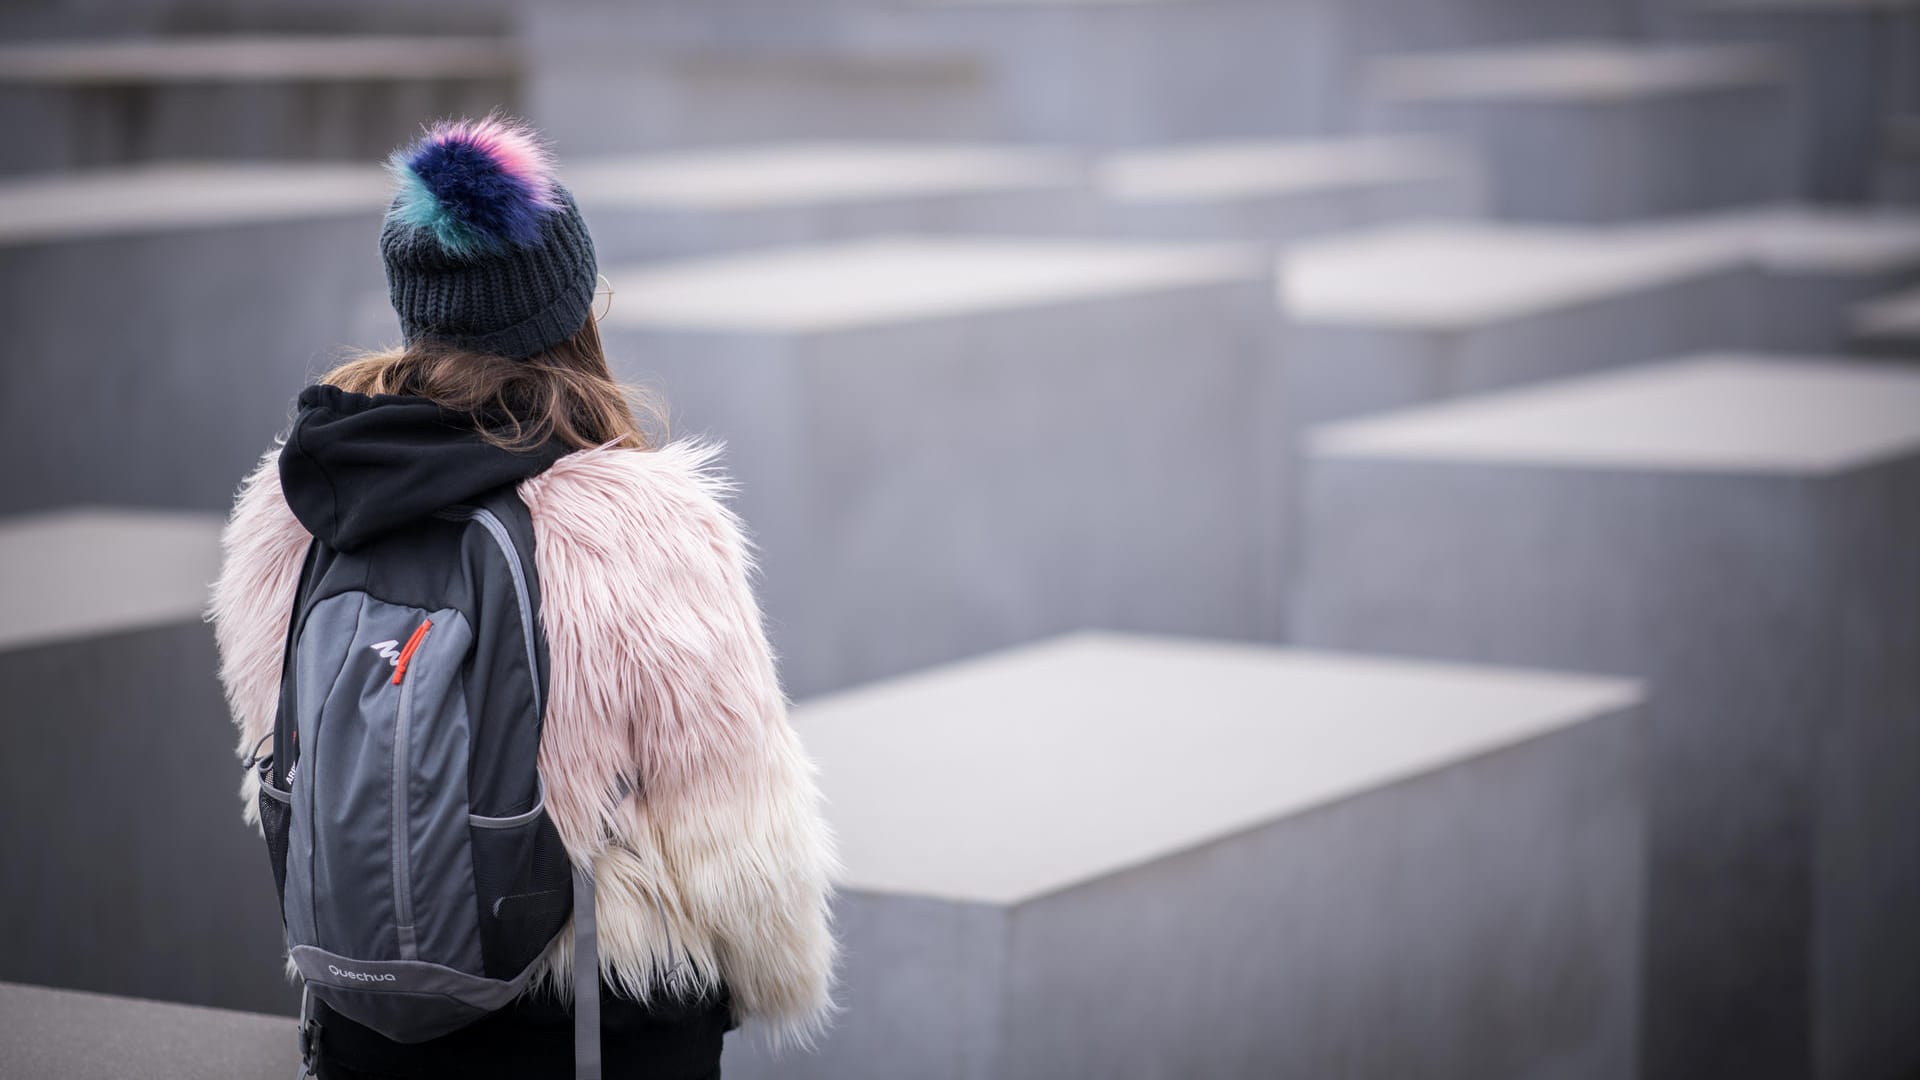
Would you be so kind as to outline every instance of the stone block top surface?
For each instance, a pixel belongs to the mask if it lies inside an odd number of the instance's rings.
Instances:
[[[513,51],[504,39],[479,36],[266,34],[236,34],[66,40],[0,45],[0,83],[60,85],[190,82],[401,81],[510,75],[516,68]]]
[[[198,621],[208,600],[209,588],[219,571],[221,517],[204,513],[92,508],[0,518],[0,649],[14,649],[172,623]]]
[[[1112,154],[1100,164],[1096,178],[1106,198],[1121,203],[1173,203],[1264,198],[1478,175],[1475,159],[1460,142],[1429,136],[1360,136],[1334,138],[1226,141],[1146,148]]]
[[[254,1080],[292,1075],[297,1062],[294,1018],[5,983],[0,983],[0,1076],[54,1080],[114,1080],[135,1076],[153,1080]]]
[[[1368,68],[1366,89],[1374,99],[1399,102],[1531,102],[1564,103],[1627,101],[1784,82],[1790,68],[1778,49],[1761,44],[1653,45],[1624,41],[1598,39],[1541,42],[1389,56],[1377,59]]]
[[[607,269],[617,292],[607,322],[618,327],[698,329],[741,332],[817,332],[1024,308],[1262,278],[1261,260],[1247,249],[1221,245],[1033,241],[957,238],[892,238],[786,248],[736,255]]]
[[[1638,231],[1647,237],[1669,237],[1680,243],[1720,244],[1730,255],[1775,273],[1813,275],[1884,274],[1920,268],[1920,213],[1894,208],[1863,208],[1788,204],[1757,207],[1672,219],[1618,229],[1623,235]]]
[[[797,731],[822,770],[822,781],[845,864],[843,884],[858,890],[997,904],[1015,903],[1187,850],[1240,831],[1404,780],[1638,703],[1638,685],[1624,680],[1384,659],[1193,639],[1082,633],[951,664],[805,702],[795,712]]]
[[[1483,395],[1322,426],[1308,434],[1315,457],[1401,459],[1560,467],[1689,472],[1815,475],[1834,473],[1920,452],[1920,372],[1887,365],[1818,358],[1720,355],[1695,357]]]
[[[379,224],[392,196],[392,183],[378,166],[313,162],[293,164],[167,163],[0,180],[0,246],[119,234],[131,234],[287,220],[363,215],[367,222],[369,259],[374,251]]]
[[[1460,330],[1501,322],[1687,280],[1737,267],[1744,259],[1717,230],[1659,230],[1457,222],[1395,225],[1300,242],[1279,256],[1278,297],[1288,320],[1298,323],[1364,326],[1413,330]]]
[[[1920,338],[1920,287],[1885,296],[1879,297],[1856,306],[1850,316],[1850,329],[1852,333],[1864,337],[1899,338]]]
[[[885,142],[820,142],[762,145],[673,153],[643,154],[577,159],[562,164],[562,177],[587,210],[599,207],[654,207],[662,209],[733,210],[884,201],[997,192],[1072,188],[1082,182],[1084,171],[1076,156],[1061,152],[1001,145]]]

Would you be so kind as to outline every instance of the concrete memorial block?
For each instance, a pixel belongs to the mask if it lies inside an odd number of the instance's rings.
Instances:
[[[532,112],[549,125],[566,153],[783,138],[991,138],[1110,145],[1326,131],[1336,122],[1344,65],[1327,43],[1339,39],[1339,15],[1329,4],[1271,4],[1258,0],[906,0],[848,0],[800,5],[773,0],[718,0],[703,5],[535,6],[526,9]]]
[[[803,243],[889,233],[1001,232],[1011,234],[1055,234],[1090,231],[1092,203],[1085,191],[1085,169],[1073,154],[990,144],[867,142],[760,144],[693,152],[581,159],[567,164],[564,175],[587,217],[602,261],[699,255],[753,247]]]
[[[1920,814],[1920,665],[1920,383],[1920,373],[1874,364],[1721,355],[1667,363],[1322,427],[1312,434],[1302,579],[1293,629],[1301,644],[1460,660],[1548,666],[1644,678],[1659,696],[1651,737],[1646,1076],[1899,1077],[1920,1066],[1920,1036],[1905,1005],[1920,996],[1920,845],[1911,826]]]
[[[729,466],[744,486],[738,504],[759,539],[766,573],[763,594],[790,688],[811,693],[1082,625],[1244,636],[1258,624],[1262,605],[1252,586],[1263,570],[1255,504],[1266,467],[1253,452],[1272,373],[1269,336],[1271,284],[1262,259],[1224,247],[935,238],[870,241],[607,271],[617,291],[602,331],[619,374],[664,387],[678,433],[701,432],[726,441]]]
[[[1904,0],[1655,0],[1641,6],[1642,31],[1661,38],[1688,41],[1761,41],[1773,43],[1793,58],[1795,79],[1805,103],[1807,142],[1799,157],[1802,196],[1823,201],[1861,202],[1873,195],[1875,165],[1881,142],[1880,123],[1897,102],[1896,89],[1919,56],[1914,50],[1920,39],[1920,8]]]
[[[233,35],[22,42],[0,46],[0,124],[10,135],[0,153],[0,173],[44,171],[169,159],[301,158],[376,159],[414,134],[421,119],[450,114],[482,115],[494,106],[515,106],[518,63],[507,42],[499,38],[470,36]]]
[[[1920,205],[1920,114],[1887,117],[1880,125],[1879,155],[1874,167],[1872,189],[1875,200],[1883,204]],[[1920,45],[1913,50],[1920,55]]]
[[[1642,697],[1632,681],[1370,658],[1193,639],[1079,633],[802,703],[794,720],[820,775],[845,864],[836,917],[845,948],[841,1015],[816,1052],[767,1060],[755,1045],[736,1039],[726,1061],[730,1077],[1020,1078],[1633,1076],[1643,864]]]
[[[714,0],[696,5],[642,4],[528,4],[515,13],[526,66],[528,110],[555,142],[563,162],[587,154],[796,139],[978,139],[995,137],[993,90],[984,63],[970,51],[934,42],[898,39],[883,26],[894,4],[857,0],[819,0],[801,5],[779,0]]]
[[[1762,319],[1760,340],[1771,349],[1820,352],[1838,347],[1847,336],[1849,309],[1865,300],[1920,278],[1920,213],[1882,208],[1857,209],[1783,205],[1649,224],[1648,232],[1675,231],[1712,239],[1749,260],[1759,272],[1752,278],[1758,291],[1754,310]]]
[[[152,1080],[245,1080],[292,1075],[298,1063],[294,1017],[186,1006],[129,998],[0,983],[0,1076],[68,1080],[117,1080],[134,1075]]]
[[[1501,218],[1581,222],[1617,221],[1788,198],[1797,191],[1799,136],[1787,65],[1780,53],[1766,46],[1735,44],[1679,46],[1593,40],[1512,45],[1377,58],[1368,68],[1366,123],[1388,129],[1439,130],[1472,138],[1489,163],[1491,212]]]
[[[228,1007],[294,1009],[298,996],[281,971],[284,952],[278,907],[262,841],[239,821],[240,778],[211,629],[200,620],[219,557],[217,514],[89,510],[0,520],[0,694],[9,705],[8,753],[0,754],[0,849],[10,884],[0,892],[0,920],[22,930],[0,955],[0,979]],[[4,1075],[66,1075],[2,1069]]]
[[[0,182],[0,316],[11,329],[6,363],[0,371],[0,451],[22,466],[4,487],[0,514],[85,502],[225,510],[240,478],[289,418],[293,394],[346,344],[354,305],[384,287],[376,239],[390,184],[375,166],[180,164]]]
[[[1138,149],[1110,155],[1099,164],[1096,182],[1114,229],[1127,234],[1166,238],[1249,240],[1277,243],[1399,219],[1477,216],[1482,203],[1482,180],[1476,159],[1458,143],[1418,135],[1200,143]]]
[[[938,41],[982,56],[993,83],[999,131],[1016,138],[1110,145],[1139,145],[1181,140],[1258,137],[1332,131],[1341,101],[1344,68],[1329,43],[1339,40],[1339,14],[1334,4],[1271,4],[1256,0],[913,0],[895,9],[893,31],[901,39]]]
[[[1920,287],[1866,301],[1854,307],[1849,316],[1848,335],[1850,344],[1855,351],[1906,356],[1920,356]]]
[[[1468,223],[1414,223],[1302,242],[1281,256],[1279,291],[1286,336],[1290,412],[1299,422],[1310,423],[1664,356],[1754,336],[1753,277],[1744,254],[1718,234],[1687,230],[1653,231]]]

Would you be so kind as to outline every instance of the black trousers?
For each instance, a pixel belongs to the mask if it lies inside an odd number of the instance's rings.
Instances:
[[[317,1060],[319,1080],[548,1080],[571,1080],[573,1073],[573,1028],[571,1011],[549,997],[530,994],[510,1007],[445,1036],[419,1044],[398,1044],[315,1003],[320,1025]],[[656,1001],[645,1007],[621,996],[602,980],[602,1059],[604,1080],[719,1080],[724,1034],[735,1026],[728,994],[697,1000]]]

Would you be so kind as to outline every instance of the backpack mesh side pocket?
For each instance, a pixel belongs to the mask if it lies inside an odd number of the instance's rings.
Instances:
[[[534,810],[511,818],[470,817],[475,888],[480,909],[480,938],[486,973],[495,977],[509,977],[535,961],[564,927],[572,909],[572,871],[557,830],[545,812],[544,797]]]
[[[287,859],[292,809],[290,792],[275,788],[271,781],[271,758],[257,766],[260,781],[257,806],[263,834],[265,838],[276,888],[276,894],[284,907]]]

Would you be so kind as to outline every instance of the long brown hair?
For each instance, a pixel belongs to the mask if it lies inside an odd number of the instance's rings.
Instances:
[[[462,350],[424,338],[412,344],[357,353],[327,372],[320,381],[352,393],[417,395],[474,418],[476,427],[489,442],[510,449],[528,449],[554,438],[575,450],[596,447],[617,439],[620,446],[649,450],[667,439],[666,410],[656,394],[622,384],[611,375],[595,320],[590,318],[575,335],[529,358],[513,359]],[[507,419],[505,425],[481,419],[489,416]],[[649,417],[651,430],[640,421]]]

